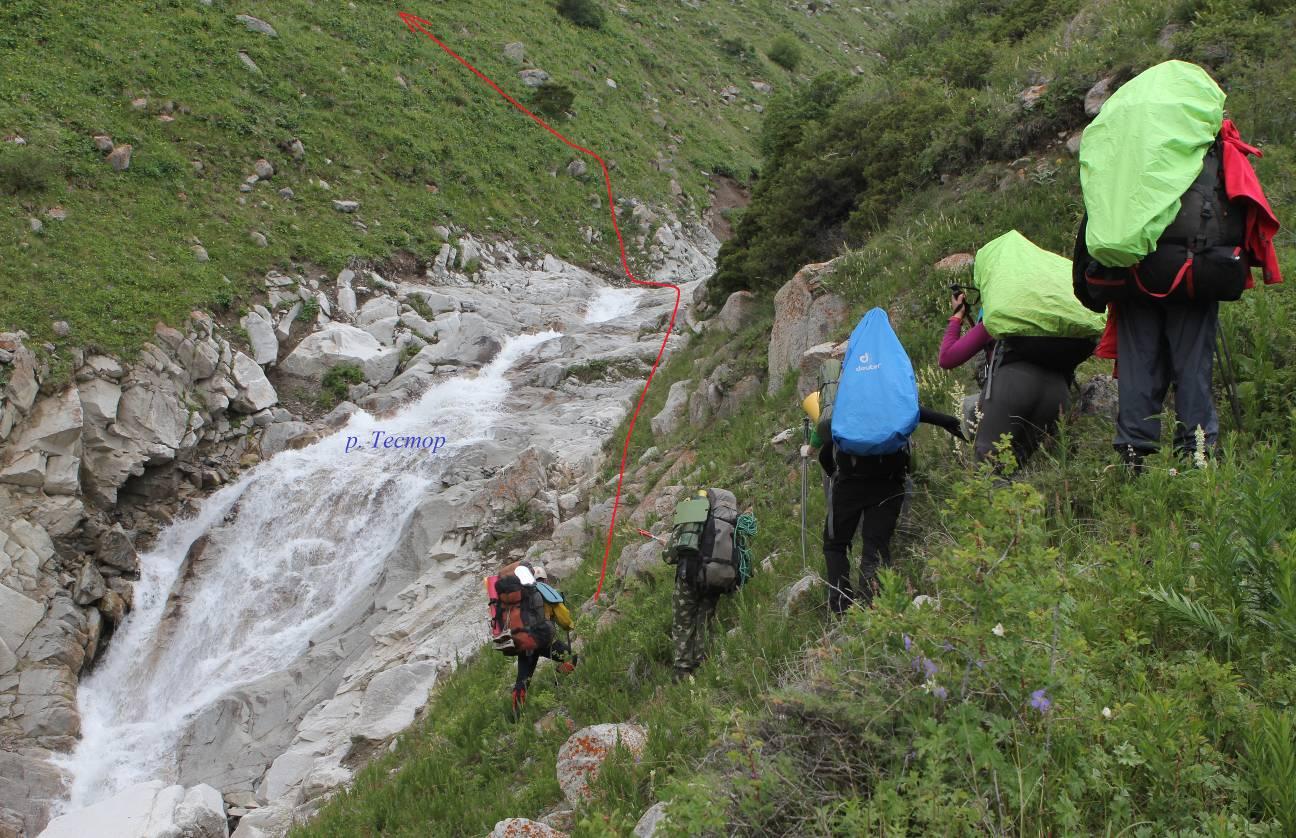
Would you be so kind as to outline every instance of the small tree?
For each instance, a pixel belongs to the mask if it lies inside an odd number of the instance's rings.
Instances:
[[[594,0],[559,0],[557,7],[559,14],[579,26],[592,29],[600,29],[603,25],[605,18],[604,12]]]
[[[799,64],[802,54],[800,45],[791,35],[783,34],[775,39],[767,51],[767,55],[770,60],[789,71],[794,71]]]

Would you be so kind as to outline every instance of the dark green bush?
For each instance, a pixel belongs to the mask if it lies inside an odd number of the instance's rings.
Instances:
[[[761,142],[774,155],[755,191],[751,205],[733,239],[722,247],[715,281],[709,285],[717,300],[737,289],[774,289],[805,263],[829,257],[843,241],[858,243],[885,221],[888,211],[906,194],[935,181],[941,169],[971,160],[977,150],[956,127],[964,104],[936,82],[914,80],[880,95],[857,89],[846,95],[847,85],[825,79],[811,86],[812,96],[801,102],[784,99],[771,116],[774,123]]]
[[[547,83],[537,88],[531,99],[531,109],[542,115],[554,118],[558,118],[564,116],[574,103],[575,93],[565,85],[557,83]]]
[[[349,387],[364,381],[364,375],[362,369],[354,364],[343,363],[332,367],[324,375],[321,382],[321,397],[326,400],[328,404],[335,404],[346,398]]]
[[[44,193],[50,189],[61,176],[61,171],[57,163],[29,147],[15,146],[7,143],[0,147],[0,194],[11,195],[32,195]]]
[[[734,58],[741,60],[748,60],[755,57],[755,50],[750,44],[738,38],[723,38],[720,43],[721,51]]]
[[[767,52],[767,56],[771,61],[789,71],[795,71],[802,58],[802,52],[800,44],[791,35],[783,34],[774,39]]]
[[[601,7],[593,0],[559,0],[557,7],[559,14],[578,26],[593,29],[601,29],[605,20],[605,14]]]

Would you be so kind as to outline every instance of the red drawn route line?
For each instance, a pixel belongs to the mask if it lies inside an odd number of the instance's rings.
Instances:
[[[411,32],[421,33],[434,42],[445,52],[495,91],[509,103],[567,146],[591,157],[597,161],[602,171],[607,191],[609,211],[619,250],[619,255],[625,274],[634,284],[655,288],[672,288],[675,293],[675,303],[659,349],[632,415],[623,447],[611,520],[608,527],[603,560],[598,582],[593,599],[597,602],[604,582],[611,549],[631,437],[650,385],[664,354],[669,336],[673,331],[681,299],[681,290],[677,284],[639,280],[630,269],[623,238],[617,219],[615,202],[609,170],[603,158],[594,152],[568,139],[502,89],[495,82],[458,54],[429,30],[431,23],[412,14],[400,11],[399,16]]]

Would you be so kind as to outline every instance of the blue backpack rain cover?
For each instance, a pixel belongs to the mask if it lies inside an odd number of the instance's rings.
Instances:
[[[851,334],[841,372],[831,425],[833,443],[844,453],[867,456],[895,453],[906,446],[919,421],[918,388],[910,359],[891,326],[886,311],[875,307],[867,313]]]

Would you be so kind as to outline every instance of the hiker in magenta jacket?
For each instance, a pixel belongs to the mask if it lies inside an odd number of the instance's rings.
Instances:
[[[991,336],[982,322],[978,322],[964,334],[962,330],[967,308],[965,294],[957,293],[952,299],[952,312],[941,345],[938,362],[942,369],[953,369],[971,360],[979,353],[984,353],[983,374],[977,375],[982,387],[977,406],[981,416],[977,426],[974,448],[977,461],[990,458],[1001,435],[1009,435],[1017,465],[1023,465],[1046,438],[1054,433],[1059,417],[1069,406],[1069,380],[1065,374],[1033,363],[1028,356],[1008,350]]]

